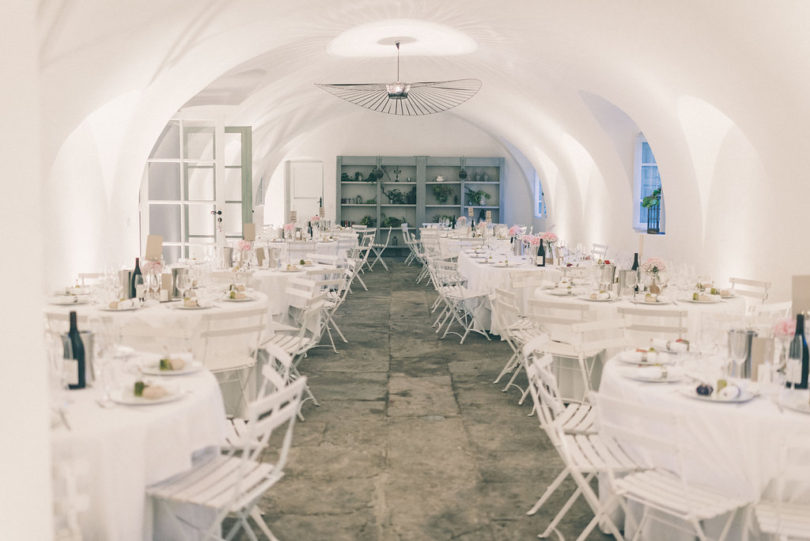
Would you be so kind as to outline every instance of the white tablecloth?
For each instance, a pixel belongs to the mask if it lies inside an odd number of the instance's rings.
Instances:
[[[194,374],[174,377],[170,380],[190,392],[177,402],[142,406],[116,406],[112,408],[101,408],[96,401],[102,394],[101,389],[93,388],[66,393],[70,402],[65,408],[71,431],[60,425],[52,431],[53,461],[57,463],[62,460],[83,462],[90,471],[77,479],[78,491],[89,496],[90,508],[79,516],[84,540],[105,540],[132,541],[153,539],[152,524],[153,508],[145,494],[145,487],[189,469],[192,464],[192,453],[220,444],[224,435],[225,412],[216,379],[206,370]]]
[[[299,271],[291,272],[280,270],[263,269],[253,272],[248,281],[249,286],[265,294],[269,302],[269,313],[275,316],[280,315],[285,318],[290,306],[301,307],[300,299],[286,294],[289,280],[293,278],[307,278],[306,271],[315,270],[337,270],[332,266],[315,264],[307,267],[298,267]]]
[[[641,383],[623,377],[620,372],[627,366],[613,360],[607,363],[603,370],[600,393],[635,404],[640,408],[649,406],[682,414],[685,422],[684,430],[693,454],[686,457],[687,473],[690,477],[730,496],[758,499],[776,474],[778,463],[780,436],[792,433],[806,433],[810,428],[810,416],[786,410],[781,413],[771,399],[760,397],[741,405],[708,403],[684,396],[678,392],[680,385],[668,384]],[[643,539],[692,539],[654,523]],[[810,479],[802,479],[800,485],[792,487],[793,499],[807,500],[810,495]],[[728,539],[741,539],[742,519],[738,519]],[[715,536],[722,526],[722,520],[711,524]],[[604,415],[611,419],[612,411],[605,410]],[[672,464],[656,464],[667,467]],[[696,385],[689,383],[689,389]],[[612,420],[620,422],[616,416]]]
[[[142,350],[164,353],[167,348],[172,351],[193,349],[198,352],[200,345],[201,322],[206,314],[224,311],[235,313],[269,307],[268,296],[260,292],[255,292],[256,301],[247,302],[229,302],[219,299],[215,301],[212,308],[199,310],[188,310],[178,309],[180,302],[154,304],[137,310],[113,312],[104,310],[102,306],[93,304],[64,306],[50,305],[45,310],[46,316],[53,314],[66,314],[72,310],[76,310],[79,317],[87,317],[91,327],[107,321],[111,323],[106,331],[118,333],[121,339],[121,343]],[[144,340],[151,333],[155,339]],[[96,332],[103,331],[99,328],[90,328]],[[222,299],[226,295],[223,288]],[[159,331],[152,334],[152,330]]]

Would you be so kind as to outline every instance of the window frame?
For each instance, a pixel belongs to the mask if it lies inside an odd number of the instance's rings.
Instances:
[[[654,167],[658,170],[659,180],[659,186],[661,189],[659,228],[659,234],[664,234],[666,229],[665,226],[665,204],[663,188],[663,183],[660,176],[660,170],[649,142],[646,138],[643,133],[639,133],[636,137],[634,145],[634,163],[633,194],[633,229],[638,232],[646,234],[648,225],[646,215],[641,216],[642,212],[641,203],[643,199],[642,188],[642,181],[643,177],[642,170],[646,167]],[[653,156],[654,162],[643,162],[643,146],[645,142],[650,148],[650,152]]]
[[[545,196],[539,175],[535,169],[534,174],[534,180],[533,184],[534,192],[534,197],[533,210],[535,218],[546,218],[548,214],[548,209],[545,202]]]

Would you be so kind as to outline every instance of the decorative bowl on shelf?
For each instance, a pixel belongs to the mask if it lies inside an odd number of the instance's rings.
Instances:
[[[445,180],[443,176],[437,176],[435,180],[437,182],[443,182]]]

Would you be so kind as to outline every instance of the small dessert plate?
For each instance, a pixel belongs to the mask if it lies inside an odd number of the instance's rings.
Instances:
[[[758,396],[756,393],[742,389],[738,395],[731,397],[722,397],[714,393],[710,395],[699,395],[694,388],[679,388],[679,393],[686,397],[706,402],[721,403],[731,403],[736,404],[749,402]]]

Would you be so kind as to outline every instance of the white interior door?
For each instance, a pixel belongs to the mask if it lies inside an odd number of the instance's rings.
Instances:
[[[285,221],[289,219],[290,211],[296,211],[299,223],[304,223],[314,216],[318,214],[323,200],[323,161],[288,161],[286,169],[286,188]]]

